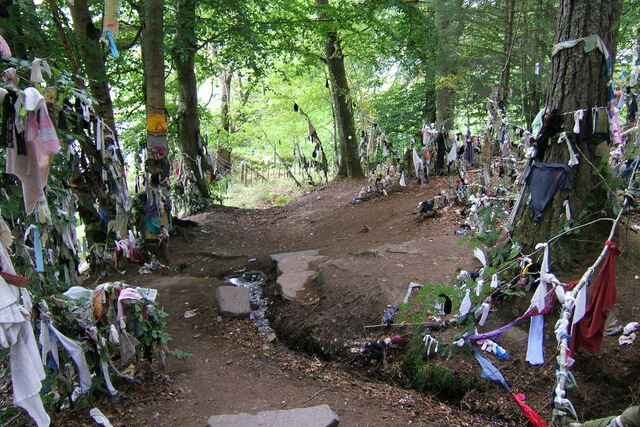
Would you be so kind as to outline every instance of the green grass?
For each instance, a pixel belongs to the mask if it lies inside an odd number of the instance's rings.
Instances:
[[[226,198],[224,204],[228,206],[257,209],[266,208],[274,206],[281,206],[303,195],[304,191],[298,188],[291,178],[281,178],[276,180],[262,181],[263,180],[256,181],[245,186],[239,183],[233,183],[230,187]]]

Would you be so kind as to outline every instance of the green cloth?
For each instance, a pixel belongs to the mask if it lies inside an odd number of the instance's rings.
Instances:
[[[640,406],[631,406],[624,411],[620,416],[616,417],[617,416],[603,418],[589,421],[581,424],[581,427],[616,427],[620,426],[625,427],[640,427]],[[611,423],[617,418],[619,418],[618,422]]]

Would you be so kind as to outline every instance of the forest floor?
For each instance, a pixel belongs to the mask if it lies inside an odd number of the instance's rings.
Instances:
[[[480,369],[470,353],[455,353],[451,358],[437,357],[433,360],[451,369],[460,386],[456,391],[441,390],[433,395],[413,390],[399,367],[398,350],[391,350],[385,360],[371,360],[345,351],[347,343],[411,332],[400,328],[383,331],[366,329],[366,325],[379,324],[387,305],[401,302],[410,282],[450,282],[460,269],[473,270],[480,266],[467,245],[456,245],[461,219],[452,205],[433,218],[421,220],[408,212],[416,211],[418,202],[433,197],[448,186],[446,177],[436,177],[425,187],[411,185],[354,205],[347,205],[367,181],[339,181],[313,191],[282,207],[255,210],[214,206],[190,219],[200,224],[171,239],[167,265],[178,267],[140,274],[135,264],[100,279],[159,289],[158,301],[168,314],[166,321],[173,340],[169,346],[194,354],[184,360],[168,356],[164,373],[138,386],[118,385],[126,396],[115,403],[106,398],[96,404],[115,426],[204,426],[211,415],[275,410],[328,404],[346,426],[392,426],[405,425],[440,426],[525,426],[526,420],[501,385],[479,378]],[[579,352],[574,373],[579,387],[570,394],[580,416],[588,418],[615,413],[639,400],[639,343],[621,348],[616,337],[605,337],[600,355]],[[552,331],[558,309],[546,323],[546,365],[531,367],[525,361],[526,341],[514,333],[499,342],[511,353],[505,362],[488,355],[502,372],[514,391],[526,394],[528,404],[550,422],[550,392],[555,380],[555,340]],[[268,278],[265,290],[271,301],[269,312],[278,340],[268,343],[249,320],[220,318],[214,294],[229,275],[259,270]],[[285,302],[275,294],[276,268],[269,254],[316,249],[328,259],[319,265],[320,274],[295,302]],[[637,236],[625,231],[622,245],[627,253],[618,258],[618,302],[610,317],[622,325],[640,318],[637,290],[640,270],[635,253]],[[519,303],[502,303],[484,329],[502,326],[525,311],[530,294]],[[60,413],[54,426],[95,426],[85,409]],[[441,333],[451,342],[454,330]],[[185,319],[186,310],[196,315]],[[526,320],[521,332],[529,330]]]

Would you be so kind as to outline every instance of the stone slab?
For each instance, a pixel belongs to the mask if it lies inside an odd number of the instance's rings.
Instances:
[[[217,298],[219,312],[222,316],[243,318],[249,317],[251,310],[249,299],[249,293],[248,288],[231,286],[219,286],[216,290],[216,300]]]
[[[310,269],[310,266],[314,266],[321,262],[326,261],[328,257],[321,255],[294,255],[285,258],[278,262],[277,268],[278,274],[283,274],[287,272],[298,271],[305,271]]]
[[[324,404],[314,407],[260,412],[255,415],[244,413],[232,415],[216,415],[209,418],[206,425],[208,427],[274,427],[278,426],[313,427],[333,427],[339,424],[339,418],[331,409],[328,405]]]
[[[297,271],[287,272],[279,276],[276,283],[282,297],[288,301],[295,300],[297,292],[312,281],[316,273],[316,271],[305,270],[307,271]]]
[[[501,336],[502,338],[512,340],[518,342],[526,342],[528,339],[528,333],[522,329],[518,327],[514,326],[515,327],[510,328],[502,333]]]
[[[317,255],[319,254],[319,250],[303,250],[305,251],[290,252],[286,253],[274,254],[270,255],[271,259],[274,261],[279,262],[288,257],[302,255],[308,255],[312,256]]]

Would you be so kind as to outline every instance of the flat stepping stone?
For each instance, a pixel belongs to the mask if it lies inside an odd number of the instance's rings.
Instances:
[[[293,256],[308,255],[312,256],[317,255],[319,254],[319,250],[303,250],[305,251],[290,252],[286,253],[274,254],[270,255],[271,259],[277,262],[279,262],[286,258]]]
[[[515,327],[510,328],[502,333],[501,337],[505,339],[509,339],[518,342],[526,342],[528,339],[528,333],[522,329],[518,327],[514,326]]]
[[[311,283],[317,272],[307,270],[305,271],[295,271],[287,272],[279,276],[276,283],[282,297],[286,300],[290,301],[296,299],[296,295],[299,290]]]
[[[249,299],[249,293],[248,288],[231,286],[219,286],[216,290],[216,297],[218,304],[219,313],[223,316],[242,318],[249,317],[251,310]]]
[[[331,409],[328,405],[324,404],[314,407],[260,412],[255,415],[244,413],[232,415],[217,415],[209,417],[206,427],[272,427],[281,426],[310,427],[333,427],[339,424],[339,418]]]
[[[327,260],[327,256],[317,255],[294,255],[285,258],[278,262],[277,269],[279,274],[283,274],[287,272],[298,271],[303,271],[310,270],[309,266],[314,266],[319,263]]]

